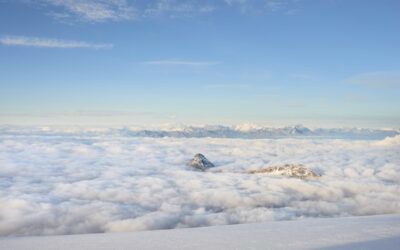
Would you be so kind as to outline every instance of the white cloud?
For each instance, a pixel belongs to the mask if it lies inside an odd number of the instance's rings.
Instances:
[[[166,60],[162,60],[146,61],[142,63],[144,64],[151,65],[155,65],[174,66],[210,66],[220,64],[220,62],[212,61],[199,61],[181,60],[170,59]]]
[[[82,129],[64,131],[60,129],[26,130],[16,127],[0,130],[0,235],[69,234],[145,230],[203,226],[315,217],[328,217],[393,213],[400,213],[399,174],[400,159],[398,153],[398,137],[384,141],[321,139],[265,139],[261,140],[210,138],[145,138],[124,136],[111,129],[106,135],[91,128],[89,133]],[[321,173],[322,178],[306,181],[297,179],[245,174],[245,170],[285,163],[300,163]],[[216,165],[215,172],[198,172],[189,170],[184,164],[197,152],[201,152]]]
[[[134,19],[136,16],[134,7],[129,4],[127,0],[41,0],[42,3],[54,6],[63,9],[50,12],[49,14],[58,19],[70,19],[79,18],[80,20],[92,22],[117,21]]]
[[[160,0],[151,2],[144,8],[143,13],[143,17],[148,17],[166,15],[173,18],[182,16],[186,17],[191,16],[202,13],[206,13],[213,12],[216,8],[215,6],[205,3],[201,1],[187,1],[165,0]]]
[[[380,141],[376,142],[376,145],[383,146],[400,146],[400,135],[399,135],[392,137],[388,137]]]
[[[213,1],[191,0],[141,0],[137,1],[129,0],[31,0],[27,1],[23,0],[18,0],[20,2],[38,6],[42,9],[50,16],[59,21],[68,23],[81,22],[89,22],[93,23],[134,20],[159,17],[174,18],[183,18],[197,16],[211,13],[228,8],[233,10],[237,9],[241,11],[250,13],[255,12],[259,13],[272,12],[293,13],[299,9],[297,7],[299,0],[266,0],[260,1],[238,0],[223,0]]]
[[[90,43],[82,41],[63,40],[59,39],[47,38],[32,37],[20,36],[4,36],[0,38],[0,44],[10,46],[23,46],[28,47],[51,48],[79,48],[102,49],[109,49],[114,46],[111,44],[104,44]]]
[[[371,72],[354,76],[350,78],[347,80],[349,83],[362,85],[370,87],[385,88],[387,88],[400,87],[400,71],[378,71],[374,72]]]
[[[48,14],[58,20],[70,22],[75,22],[77,17],[79,21],[97,22],[116,21],[133,20],[142,18],[164,16],[171,18],[180,17],[186,17],[204,13],[214,12],[216,6],[200,1],[186,1],[166,0],[144,1],[112,0],[113,1],[103,0],[38,0],[38,2],[48,6],[56,7],[58,9],[47,12]]]

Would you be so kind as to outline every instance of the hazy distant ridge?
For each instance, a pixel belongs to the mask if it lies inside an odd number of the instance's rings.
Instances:
[[[108,135],[130,137],[145,137],[160,138],[164,137],[185,138],[203,138],[207,137],[216,138],[233,138],[256,139],[281,138],[302,137],[309,137],[341,139],[341,138],[350,139],[382,139],[386,137],[392,137],[400,134],[399,129],[380,129],[358,128],[308,128],[300,125],[277,128],[267,127],[226,126],[220,125],[207,125],[203,126],[188,126],[161,128],[155,128],[147,129],[131,127],[111,128],[102,128],[82,127],[70,128],[54,127],[27,127],[5,126],[0,126],[0,134],[5,135],[67,135],[106,136]]]

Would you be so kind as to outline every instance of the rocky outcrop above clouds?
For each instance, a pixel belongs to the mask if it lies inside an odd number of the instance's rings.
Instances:
[[[320,177],[320,174],[312,170],[307,168],[301,164],[284,164],[286,165],[272,166],[259,169],[251,170],[250,170],[246,173],[253,174],[264,174],[275,175],[293,177],[305,179],[306,178],[313,178]]]
[[[204,171],[210,168],[214,167],[214,164],[209,161],[205,156],[199,153],[197,154],[196,154],[192,160],[187,163],[188,166],[194,168],[198,170]]]

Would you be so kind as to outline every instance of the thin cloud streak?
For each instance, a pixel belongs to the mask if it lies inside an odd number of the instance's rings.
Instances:
[[[204,13],[210,13],[215,11],[217,7],[216,6],[201,2],[176,1],[172,0],[161,0],[157,1],[151,2],[142,11],[142,17],[154,17],[166,15],[172,18],[181,17],[179,16],[189,17]]]
[[[114,22],[138,20],[142,19],[159,17],[176,18],[183,18],[212,13],[225,9],[239,10],[240,12],[247,13],[285,12],[293,14],[298,10],[298,0],[269,0],[259,1],[237,0],[221,0],[208,2],[197,0],[148,0],[144,1],[114,0],[111,1],[103,0],[20,0],[19,2],[33,4],[41,7],[45,6],[51,8],[45,13],[58,21],[66,23],[85,22],[93,23]]]
[[[0,38],[0,44],[8,46],[36,47],[41,48],[57,48],[74,49],[78,48],[101,49],[109,49],[113,48],[113,44],[103,44],[91,43],[83,41],[63,40],[59,39],[47,38],[32,37],[20,36],[4,36]]]
[[[128,1],[122,0],[105,1],[103,0],[42,0],[42,3],[47,4],[60,8],[62,10],[58,10],[55,12],[51,12],[50,15],[57,19],[69,19],[69,20],[77,18],[82,21],[96,22],[115,21],[130,20],[135,19],[136,13],[135,8],[128,3]]]

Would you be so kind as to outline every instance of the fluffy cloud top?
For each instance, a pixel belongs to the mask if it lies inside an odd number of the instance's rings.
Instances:
[[[0,235],[27,235],[66,234],[131,231],[203,226],[318,217],[400,213],[400,168],[400,148],[396,138],[383,141],[323,139],[238,139],[216,138],[157,138],[131,137],[118,134],[92,134],[82,133],[78,130],[66,135],[56,134],[18,133],[18,128],[14,128],[14,133],[0,133]],[[268,176],[261,174],[245,174],[246,170],[287,163],[301,163],[323,175],[319,179],[307,180]],[[212,172],[193,172],[184,165],[197,151],[205,154],[216,166]]]

